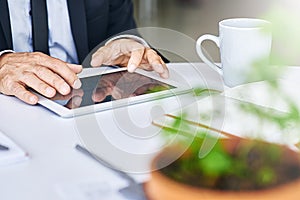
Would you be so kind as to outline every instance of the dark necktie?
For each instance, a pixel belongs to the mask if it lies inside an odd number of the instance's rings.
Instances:
[[[33,46],[33,50],[36,51],[42,52],[49,55],[48,40],[48,24],[47,9],[46,0],[31,0],[31,6],[32,26],[32,30]]]

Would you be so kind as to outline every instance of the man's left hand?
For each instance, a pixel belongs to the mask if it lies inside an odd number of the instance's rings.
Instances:
[[[169,72],[166,65],[160,56],[153,49],[146,47],[138,42],[132,39],[119,39],[108,43],[108,44],[98,49],[92,56],[91,65],[94,67],[101,66],[102,64],[107,65],[117,65],[122,66],[127,68],[129,72],[133,72],[139,67],[146,70],[153,70],[159,74],[163,78],[169,78]]]

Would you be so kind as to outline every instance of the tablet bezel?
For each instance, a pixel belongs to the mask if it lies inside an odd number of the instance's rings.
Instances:
[[[131,97],[126,98],[98,104],[91,105],[73,109],[69,109],[61,105],[50,99],[46,98],[40,94],[36,93],[38,95],[39,99],[38,103],[51,111],[64,118],[68,118],[102,111],[107,110],[113,109],[145,102],[152,101],[160,98],[164,98],[168,97],[182,94],[190,92],[193,88],[186,86],[188,85],[181,84],[171,79],[164,79],[159,77],[157,73],[153,72],[149,72],[138,68],[135,72],[145,76],[159,81],[175,87],[175,88],[167,90]],[[98,75],[110,74],[111,73],[125,71],[128,69],[124,68],[102,67],[97,69],[88,68],[83,70],[83,72],[78,75],[79,78],[83,78]]]

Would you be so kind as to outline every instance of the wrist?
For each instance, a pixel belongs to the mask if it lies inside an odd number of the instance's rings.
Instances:
[[[142,38],[135,35],[125,34],[124,35],[120,35],[112,38],[108,40],[105,44],[106,45],[116,40],[121,39],[131,39],[142,44],[142,45],[146,47],[150,47],[148,43]]]
[[[4,51],[0,51],[0,57],[5,54],[10,53],[14,53],[16,51],[10,50],[2,50]]]
[[[14,53],[14,51],[12,50],[2,50],[4,51],[0,51],[0,69],[1,69],[3,64],[2,64],[1,60],[2,62],[2,58],[5,57],[3,56],[10,53]]]

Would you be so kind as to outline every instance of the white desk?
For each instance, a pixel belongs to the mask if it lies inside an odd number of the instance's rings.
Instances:
[[[65,119],[61,118],[40,106],[29,106],[13,97],[8,97],[0,94],[0,129],[30,154],[30,160],[22,163],[0,168],[0,198],[7,200],[17,200],[21,199],[26,200],[55,200],[59,198],[56,192],[56,185],[63,183],[81,182],[87,180],[103,180],[112,179],[117,183],[120,179],[114,173],[83,155],[74,149],[75,144],[83,142],[79,138],[77,123],[76,119]],[[210,86],[216,89],[223,89],[222,83],[220,77],[213,71],[203,64],[178,64],[169,64],[170,69],[176,70],[177,74],[172,70],[171,77],[176,77],[180,79],[179,74],[190,84],[199,86],[207,82]],[[132,123],[136,124],[137,130],[158,131],[159,129],[151,125],[151,116],[152,108],[163,105],[164,112],[169,112],[177,108],[176,98],[169,98],[157,103],[153,102],[135,105],[127,109]],[[114,135],[117,143],[133,152],[145,152],[150,151],[155,145],[152,140],[148,145],[144,141],[140,144],[135,141],[126,141],[126,137],[120,129],[115,123],[114,111],[106,111],[93,115],[99,120],[103,122],[102,126],[103,130],[107,130],[109,135]],[[144,166],[149,165],[145,161]]]

